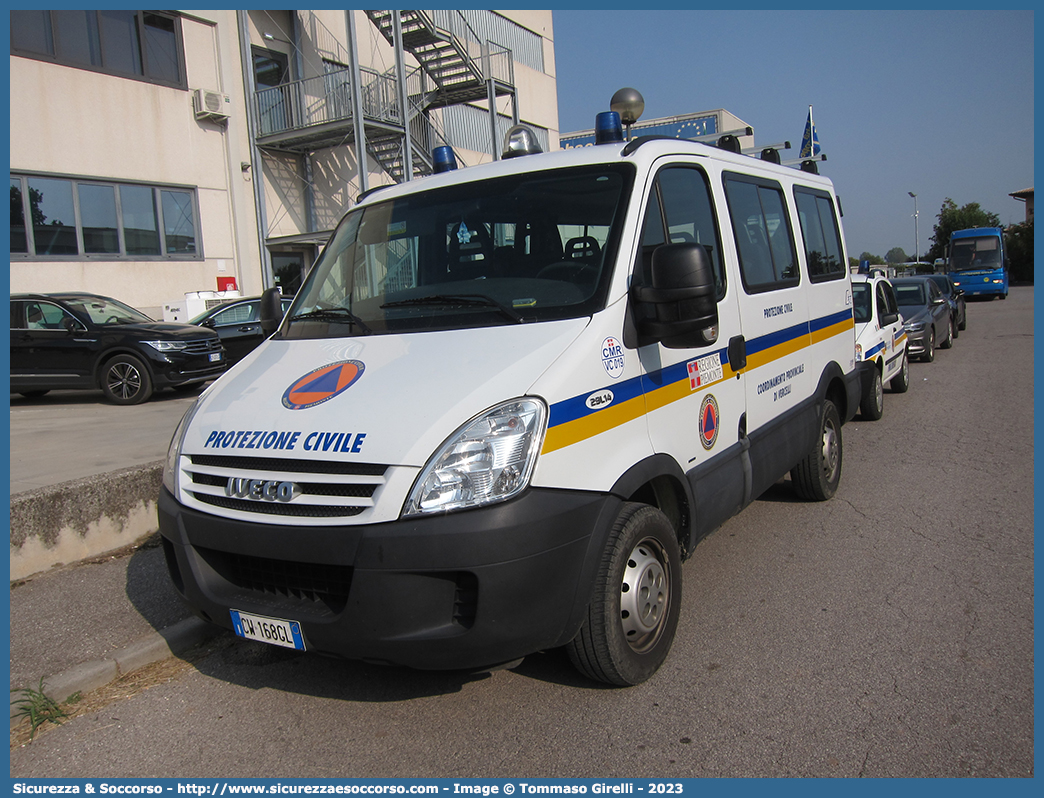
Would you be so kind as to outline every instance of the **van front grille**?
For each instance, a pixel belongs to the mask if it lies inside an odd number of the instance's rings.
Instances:
[[[181,485],[187,497],[216,510],[223,510],[237,518],[252,517],[259,519],[290,518],[323,520],[352,519],[373,508],[386,481],[388,465],[307,459],[285,459],[257,456],[239,456],[220,454],[196,454],[183,457],[181,463]]]

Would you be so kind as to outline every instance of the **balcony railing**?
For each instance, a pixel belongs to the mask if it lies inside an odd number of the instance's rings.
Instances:
[[[255,93],[256,135],[261,138],[336,122],[351,123],[353,116],[350,70],[344,69],[259,90]],[[366,119],[398,126],[402,125],[394,75],[381,74],[371,69],[362,69],[362,100],[363,114]]]

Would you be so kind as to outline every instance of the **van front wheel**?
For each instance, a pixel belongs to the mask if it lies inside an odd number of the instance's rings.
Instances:
[[[832,401],[824,399],[819,422],[819,433],[814,444],[804,459],[791,472],[792,483],[799,496],[807,500],[822,501],[831,498],[836,491],[839,484],[842,467],[842,438],[840,417]]]
[[[862,417],[868,420],[879,420],[883,415],[883,403],[884,401],[882,376],[876,367],[872,370],[872,382],[861,402],[860,406],[860,410]]]
[[[615,521],[597,574],[595,588],[584,622],[576,636],[567,646],[569,657],[576,668],[590,678],[620,686],[637,685],[651,677],[666,659],[676,633],[681,597],[680,551],[676,533],[666,516],[657,507],[629,502],[623,506]]]

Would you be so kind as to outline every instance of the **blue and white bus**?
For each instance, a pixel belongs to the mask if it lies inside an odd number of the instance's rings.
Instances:
[[[1008,293],[1008,279],[1007,258],[1004,250],[1003,229],[998,227],[985,227],[954,231],[951,236],[947,269],[955,284],[969,296],[998,296],[1006,300]]]

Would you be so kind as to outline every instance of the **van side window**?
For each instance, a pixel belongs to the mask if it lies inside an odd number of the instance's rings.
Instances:
[[[809,276],[813,282],[842,278],[847,270],[842,253],[839,229],[836,220],[833,203],[829,195],[823,192],[802,188],[795,188],[795,198],[804,245]]]
[[[755,293],[798,285],[799,280],[794,243],[781,187],[775,182],[726,173],[725,184],[731,219],[740,259],[740,272],[747,293]]]
[[[889,313],[889,309],[883,283],[879,283],[877,289],[877,295],[876,299],[878,319],[882,319]]]
[[[725,279],[721,261],[719,239],[707,181],[703,173],[695,168],[676,166],[662,169],[658,174],[649,201],[643,225],[642,239],[634,270],[635,284],[648,284],[652,252],[658,246],[665,243],[697,243],[705,247],[713,264],[717,298],[721,299],[725,293]]]
[[[882,285],[889,313],[894,314],[898,314],[898,305],[892,285],[889,283],[883,283]]]

